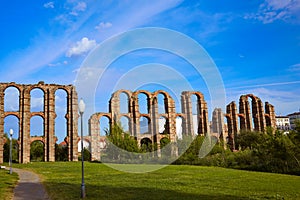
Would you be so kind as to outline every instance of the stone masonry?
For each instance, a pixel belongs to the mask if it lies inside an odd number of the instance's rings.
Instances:
[[[67,133],[66,142],[68,146],[68,161],[77,161],[78,159],[77,145],[78,135],[78,104],[77,93],[74,86],[70,85],[44,84],[44,82],[40,82],[37,84],[17,84],[12,82],[10,83],[0,83],[0,163],[3,163],[4,127],[4,121],[5,117],[12,115],[18,118],[19,122],[19,136],[18,140],[19,148],[19,163],[26,163],[30,162],[30,145],[33,141],[38,140],[42,141],[44,144],[45,153],[44,158],[45,161],[55,161],[55,145],[56,141],[55,132],[55,120],[56,116],[55,109],[55,94],[56,90],[61,89],[67,93],[67,112],[65,116],[66,120]],[[5,90],[10,87],[15,87],[19,92],[19,109],[16,111],[4,111],[4,102]],[[31,97],[30,92],[37,87],[42,90],[44,94],[44,107],[43,111],[37,112],[31,112],[30,107],[31,109],[30,101]],[[34,116],[39,116],[43,118],[44,124],[44,132],[42,137],[30,137],[30,119]]]
[[[134,92],[127,90],[119,90],[113,93],[109,102],[109,113],[96,113],[91,116],[89,120],[89,128],[91,140],[91,150],[92,160],[101,160],[100,142],[96,142],[101,139],[100,134],[100,118],[104,116],[108,118],[111,125],[120,121],[121,117],[126,117],[129,122],[129,133],[137,139],[140,145],[142,139],[147,138],[154,144],[157,144],[158,156],[160,155],[160,141],[166,136],[171,142],[176,143],[177,138],[176,131],[176,117],[182,117],[182,128],[184,134],[194,134],[193,125],[193,118],[191,96],[196,94],[197,100],[197,120],[198,128],[197,133],[204,135],[208,133],[208,113],[207,106],[202,93],[198,92],[184,91],[181,96],[182,109],[182,113],[176,113],[174,100],[172,98],[167,92],[160,90],[152,93],[144,90],[139,90]],[[126,94],[128,98],[128,113],[120,113],[120,94],[122,93]],[[140,105],[138,95],[142,93],[147,96],[147,113],[140,113],[139,108]],[[140,134],[140,117],[147,117],[149,125],[148,130],[148,134]],[[158,113],[158,106],[157,97],[161,93],[164,97],[164,113]],[[166,121],[165,126],[165,132],[168,134],[160,134],[158,130],[159,128],[159,119],[164,117]],[[175,147],[172,151],[173,155],[177,156],[177,150]]]

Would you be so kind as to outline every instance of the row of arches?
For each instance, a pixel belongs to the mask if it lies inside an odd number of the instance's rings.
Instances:
[[[109,102],[109,113],[104,113],[100,112],[92,115],[89,120],[89,130],[92,138],[96,138],[100,135],[105,137],[105,130],[107,131],[112,124],[116,123],[120,123],[124,130],[137,139],[139,143],[145,138],[149,138],[153,145],[158,144],[163,137],[167,137],[172,142],[174,142],[184,134],[194,136],[200,134],[204,135],[208,133],[208,117],[207,106],[202,93],[191,91],[183,91],[181,97],[181,103],[182,113],[176,113],[175,103],[171,96],[166,92],[161,90],[153,92],[142,90],[140,90],[133,92],[126,90],[119,90],[113,93]],[[100,160],[100,152],[97,152],[100,146],[92,141],[91,148],[92,157],[96,160]],[[146,109],[142,110],[143,105]]]
[[[17,84],[12,82],[10,83],[0,83],[0,115],[4,117],[0,117],[0,164],[3,159],[3,134],[8,133],[9,129],[13,128],[15,133],[13,137],[17,140],[20,146],[19,151],[19,159],[21,163],[26,163],[30,161],[30,141],[32,137],[42,137],[45,145],[45,161],[55,161],[55,145],[58,139],[62,141],[66,140],[68,145],[68,160],[77,160],[77,145],[76,141],[78,136],[77,123],[78,115],[73,113],[77,112],[77,94],[73,85],[44,84],[44,82],[40,82],[37,84]]]

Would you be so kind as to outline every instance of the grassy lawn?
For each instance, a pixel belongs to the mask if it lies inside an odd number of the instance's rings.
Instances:
[[[287,175],[264,173],[243,171],[213,167],[187,166],[169,166],[154,172],[146,173],[127,173],[118,171],[110,168],[102,164],[85,162],[85,180],[87,199],[300,199],[300,177]],[[56,162],[54,163],[35,163],[23,165],[15,165],[15,167],[26,168],[40,174],[49,193],[52,199],[80,199],[81,177],[81,162]],[[137,167],[134,165],[128,165],[128,167]]]
[[[7,200],[12,198],[13,189],[17,183],[18,177],[16,173],[14,173],[11,175],[10,176],[9,171],[1,169],[0,172],[0,199]]]

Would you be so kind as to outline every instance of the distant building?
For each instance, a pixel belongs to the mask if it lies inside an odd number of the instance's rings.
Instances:
[[[276,126],[278,130],[286,130],[284,131],[290,130],[290,120],[288,116],[277,116],[275,117],[276,119]]]
[[[293,129],[295,128],[295,122],[296,120],[300,120],[300,112],[297,112],[287,115],[289,117],[290,123],[290,128]]]

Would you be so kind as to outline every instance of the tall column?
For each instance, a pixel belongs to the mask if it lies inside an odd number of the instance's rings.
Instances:
[[[3,88],[0,84],[0,163],[3,163],[3,154],[4,138],[4,93]]]
[[[69,160],[72,161],[78,161],[78,143],[77,145],[78,137],[78,120],[79,116],[78,111],[78,98],[76,90],[74,86],[71,86],[70,93],[69,95],[68,93],[68,102],[69,100],[68,109],[68,114],[69,118],[67,119],[68,127],[68,135],[70,139],[69,149]]]
[[[45,135],[45,139],[47,140],[48,153],[47,157],[47,161],[55,161],[55,120],[56,116],[55,109],[55,91],[50,89],[48,89],[47,92],[47,94],[45,94],[45,102],[47,110],[44,111],[44,112],[47,117],[45,117],[45,121],[47,121],[47,126],[43,129],[48,131],[46,133]]]
[[[97,114],[94,114],[90,117],[89,122],[89,134],[91,137],[91,149],[90,147],[91,153],[91,157],[92,161],[98,160],[99,161],[101,160],[100,141],[99,142],[100,130],[100,124],[99,120],[97,116]]]
[[[22,116],[22,122],[21,127],[22,125],[22,131],[20,137],[21,158],[21,163],[29,163],[30,161],[30,121],[31,117],[30,106],[30,86],[25,86],[25,88],[23,94],[23,100],[22,105],[23,109]]]

